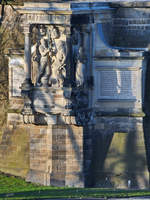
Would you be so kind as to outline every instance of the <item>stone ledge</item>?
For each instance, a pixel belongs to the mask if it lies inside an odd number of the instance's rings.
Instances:
[[[119,110],[112,112],[100,111],[96,112],[95,116],[96,114],[97,118],[98,116],[103,117],[134,117],[132,118],[136,117],[134,118],[138,117],[142,117],[141,118],[145,117],[145,113],[143,112],[131,112],[127,110]]]

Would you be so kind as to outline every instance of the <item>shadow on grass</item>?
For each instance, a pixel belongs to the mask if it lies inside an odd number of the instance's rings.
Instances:
[[[6,193],[0,194],[0,199],[41,199],[60,198],[95,198],[114,197],[126,197],[145,196],[150,196],[150,191],[148,190],[116,190],[102,189],[96,188],[80,189],[76,188],[70,189],[72,188],[68,188],[64,189],[39,189],[31,191],[26,191],[11,193]]]

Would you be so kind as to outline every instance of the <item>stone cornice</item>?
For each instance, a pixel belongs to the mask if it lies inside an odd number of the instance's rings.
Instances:
[[[43,14],[74,14],[91,13],[95,12],[94,13],[102,11],[105,11],[113,9],[114,8],[110,8],[108,3],[98,2],[92,2],[94,3],[88,2],[76,2],[52,3],[46,3],[28,2],[23,4],[25,5],[21,7],[21,6],[17,8],[18,12],[22,14],[28,14],[32,13]]]

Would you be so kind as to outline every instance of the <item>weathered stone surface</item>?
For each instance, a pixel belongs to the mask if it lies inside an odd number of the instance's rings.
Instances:
[[[148,187],[148,172],[146,168],[145,155],[142,124],[144,115],[143,110],[145,83],[145,78],[148,58],[145,53],[149,49],[145,48],[149,43],[149,39],[144,40],[143,35],[149,34],[149,7],[146,14],[144,8],[136,8],[132,14],[132,8],[133,4],[119,3],[115,5],[98,1],[82,1],[78,2],[70,1],[60,3],[27,3],[22,7],[17,8],[23,20],[25,39],[24,67],[25,73],[25,80],[22,85],[22,91],[24,102],[24,107],[22,112],[24,125],[30,133],[30,170],[27,177],[27,181],[36,182],[45,185],[77,187],[93,186],[127,188],[144,188]],[[8,115],[8,121],[11,125],[21,123],[21,119],[20,115]],[[31,37],[33,33],[37,36],[32,42]],[[136,32],[136,41],[132,40]],[[132,6],[127,9],[127,5]]]
[[[23,116],[21,114],[15,113],[8,113],[7,116],[7,122],[8,126],[11,125],[13,125],[15,128],[16,125],[23,124]]]
[[[75,186],[82,187],[84,186],[83,167],[83,127],[78,127],[67,125],[56,126],[55,124],[50,126],[43,126],[39,127],[35,126],[30,126],[30,173],[29,171],[26,181],[37,182],[44,185],[65,186]]]
[[[29,170],[29,130],[23,126],[22,125],[18,125],[10,129],[8,129],[3,132],[0,139],[0,171],[5,173],[10,174],[17,176],[19,176],[25,178]]]
[[[20,57],[16,55],[14,55],[11,59],[10,57],[9,68],[9,80],[11,81],[9,87],[10,85],[10,94],[9,92],[10,97],[21,97],[21,85],[24,79],[24,75],[25,75],[23,67],[24,65],[24,61],[22,57],[20,55]]]
[[[94,73],[95,79],[94,98],[93,106],[97,108],[97,111],[112,112],[117,112],[121,109],[123,115],[123,111],[129,113],[140,113],[142,110],[142,104],[144,96],[144,91],[141,86],[144,86],[145,78],[146,63],[143,63],[143,56],[138,53],[134,55],[129,55],[127,56],[125,52],[122,52],[122,55],[117,56],[115,60],[113,60],[108,56],[107,58],[99,59],[94,62]],[[144,80],[141,83],[141,77]]]
[[[94,157],[93,164],[95,175],[93,174],[95,180],[95,184],[101,187],[112,187],[123,188],[127,187],[136,188],[146,188],[148,185],[148,181],[149,173],[147,167],[144,138],[143,130],[142,125],[142,118],[128,118],[122,117],[124,118],[114,117],[113,118],[107,117],[103,117],[98,119],[96,127],[95,126],[94,152],[97,154],[93,155]],[[98,122],[104,123],[105,129],[99,129]]]
[[[54,90],[53,88],[36,88],[34,89],[33,98],[33,105],[36,112],[42,113],[44,114],[52,112],[58,114],[62,112],[65,112],[63,113],[67,112],[67,108],[66,111],[65,110],[66,105],[67,107],[68,101],[69,100],[65,99],[64,94],[65,88],[64,90],[58,89]]]
[[[21,86],[23,82],[25,73],[24,72],[24,66],[23,51],[20,50],[16,51],[10,50],[11,55],[9,55],[9,95],[10,109],[19,110],[21,110],[23,106],[23,100],[21,96]]]

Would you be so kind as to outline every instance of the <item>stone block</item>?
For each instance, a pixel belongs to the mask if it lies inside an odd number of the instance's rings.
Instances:
[[[15,97],[21,97],[21,86],[24,80],[25,75],[24,68],[24,60],[22,56],[17,55],[15,56],[11,56],[9,60],[9,96],[10,98]]]
[[[8,113],[7,116],[7,124],[10,125],[14,125],[15,126],[16,125],[23,124],[23,116],[21,114],[15,113]]]
[[[42,185],[50,185],[50,174],[40,171],[34,170],[30,170],[26,178],[26,180],[27,182],[38,183]]]
[[[50,114],[48,113],[58,114],[62,113],[62,114],[67,112],[67,109],[65,107],[67,104],[67,100],[64,95],[65,89],[55,88],[56,89],[49,87],[46,88],[42,87],[35,87],[33,91],[33,104],[35,111],[44,114]]]
[[[57,115],[48,115],[45,117],[45,121],[46,120],[48,125],[58,124],[57,123]]]
[[[61,172],[56,172],[58,173],[53,172],[55,173],[51,173],[50,179],[50,183],[52,186],[56,186],[63,187],[65,186],[65,173]]]
[[[22,110],[24,105],[24,100],[22,98],[18,98],[12,97],[14,98],[10,98],[9,101],[9,108],[13,110],[15,111],[13,112],[17,111],[17,112]]]
[[[66,180],[65,185],[69,187],[81,187],[81,188],[85,186],[84,183],[84,178],[82,173],[76,173],[78,172],[74,173],[66,173]]]

